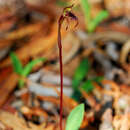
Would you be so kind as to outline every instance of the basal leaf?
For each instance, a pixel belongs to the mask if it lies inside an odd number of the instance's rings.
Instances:
[[[80,84],[81,81],[76,79],[73,79],[72,81],[72,85],[74,89],[78,89],[77,88]]]
[[[99,12],[97,16],[96,15],[96,19],[95,17],[91,22],[88,27],[88,31],[91,32],[93,32],[99,23],[101,22],[108,17],[109,13],[107,12],[109,11],[103,10],[100,12]]]
[[[85,18],[85,22],[87,27],[88,32],[93,32],[99,23],[103,21],[104,19],[108,17],[109,13],[108,15],[108,11],[104,10],[98,13],[99,14],[95,17],[97,18],[92,19],[91,14],[91,7],[88,1],[89,0],[81,0],[80,4],[81,2],[81,6],[83,10]]]
[[[84,82],[81,86],[81,88],[87,92],[87,93],[91,92],[94,88],[93,83],[92,85],[92,80],[88,80]]]
[[[72,82],[73,92],[72,97],[74,100],[79,101],[79,100],[81,96],[81,92],[80,92],[78,87],[79,87],[82,81],[87,74],[89,70],[90,66],[88,60],[89,59],[83,59],[80,64],[77,68],[74,75]]]
[[[30,73],[32,69],[36,64],[40,62],[43,62],[47,59],[43,58],[38,58],[40,59],[36,59],[28,63],[24,68],[23,73],[22,71],[22,76],[26,76],[25,77]]]
[[[71,96],[75,101],[79,102],[82,95],[80,91],[77,89],[78,90],[74,90],[72,96]]]
[[[14,52],[11,52],[10,55],[13,66],[15,72],[20,75],[22,73],[23,69],[22,65],[20,61]]]
[[[18,82],[18,87],[21,88],[23,87],[25,83],[24,80],[20,79]]]
[[[91,8],[89,3],[88,0],[81,0],[80,4],[81,2],[81,6],[82,8],[84,13],[85,19],[87,25],[90,23],[91,19]]]
[[[92,80],[98,83],[101,83],[104,78],[105,77],[99,76],[92,79]]]
[[[80,64],[77,68],[75,72],[74,77],[72,82],[72,86],[76,89],[77,88],[79,84],[87,74],[89,70],[89,68],[90,68],[88,59],[83,59]]]
[[[79,105],[72,110],[67,119],[66,129],[64,130],[78,130],[79,129],[84,117],[84,104],[81,104]]]

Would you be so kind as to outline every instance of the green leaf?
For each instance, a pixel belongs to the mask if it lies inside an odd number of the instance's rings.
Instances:
[[[101,83],[104,78],[105,77],[99,76],[92,79],[92,80],[98,83]]]
[[[30,73],[32,69],[37,63],[42,62],[46,60],[45,58],[40,58],[35,60],[34,60],[28,63],[24,68],[21,74],[24,78],[25,77]],[[24,81],[23,80],[19,80],[19,82],[18,83],[20,88],[22,88],[24,85]]]
[[[18,87],[21,88],[23,87],[25,82],[23,82],[25,81],[20,79],[18,82]]]
[[[83,10],[85,18],[85,21],[88,32],[93,32],[99,23],[103,21],[104,19],[108,17],[109,13],[107,12],[109,11],[103,10],[100,12],[98,12],[100,13],[96,16],[97,17],[92,20],[91,15],[91,7],[88,1],[89,0],[81,0],[80,4],[81,2],[81,6]]]
[[[89,70],[89,68],[90,68],[88,59],[83,59],[80,64],[77,68],[74,75],[72,83],[72,85],[74,88],[75,90],[79,85],[80,83],[84,78],[87,74]]]
[[[13,66],[14,70],[17,74],[21,75],[21,72],[22,74],[23,69],[22,65],[20,61],[14,52],[11,52],[10,55]]]
[[[108,11],[104,10],[100,11],[99,14],[95,17],[97,18],[95,18],[90,22],[88,26],[88,30],[89,32],[93,32],[94,31],[98,24],[108,17],[109,14]]]
[[[37,63],[46,61],[46,59],[44,58],[38,58],[40,59],[36,59],[28,63],[24,68],[22,74],[22,76],[26,77],[31,71],[32,69]]]
[[[81,88],[87,92],[88,93],[93,92],[91,91],[95,88],[94,87],[92,83],[92,80],[88,80],[84,82],[81,86]]]
[[[66,129],[64,130],[78,130],[79,129],[84,117],[84,104],[81,104],[79,105],[72,110],[67,119]]]
[[[79,102],[82,95],[80,91],[77,89],[78,90],[74,90],[72,96],[71,96],[75,101]]]
[[[89,70],[90,66],[88,60],[89,59],[83,59],[80,64],[77,68],[74,75],[72,82],[72,86],[74,90],[73,95],[72,93],[72,98],[77,101],[79,101],[79,100],[81,96],[81,92],[79,90],[78,85],[79,87],[81,83],[84,78],[87,74]]]
[[[74,89],[77,89],[80,84],[81,81],[77,80],[78,79],[73,79],[72,81],[72,85]]]
[[[81,6],[83,10],[85,17],[86,25],[88,25],[91,21],[91,8],[89,3],[88,0],[81,0],[80,4],[81,2]]]

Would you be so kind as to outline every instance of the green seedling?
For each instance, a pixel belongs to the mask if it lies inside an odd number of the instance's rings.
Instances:
[[[81,104],[79,105],[72,110],[67,119],[66,128],[65,130],[78,130],[80,127],[84,117],[84,104]]]
[[[24,68],[21,63],[21,62],[18,58],[14,52],[13,51],[10,55],[12,61],[13,67],[15,72],[22,77],[27,77],[31,71],[34,66],[40,62],[43,62],[47,60],[44,58],[34,59],[36,60],[30,61]],[[20,79],[18,83],[20,88],[22,88],[24,85],[24,81]]]
[[[99,76],[94,78],[91,80],[97,83],[100,84],[101,82],[104,78],[105,77]]]
[[[79,87],[80,84],[87,74],[89,70],[90,66],[88,60],[89,59],[83,59],[80,64],[77,68],[74,74],[72,82],[72,86],[74,91],[72,97],[74,99],[77,101],[80,99],[81,95],[81,94],[78,87]]]
[[[95,88],[94,87],[91,80],[86,80],[81,86],[82,89],[88,93],[93,92],[91,91]]]
[[[74,74],[72,82],[73,91],[72,98],[76,100],[77,101],[79,101],[80,97],[82,96],[80,91],[79,88],[79,87],[83,89],[84,91],[88,93],[92,92],[94,88],[93,83],[94,82],[101,83],[101,82],[103,79],[103,77],[100,77],[100,76],[85,80],[87,75],[88,75],[88,73],[90,69],[90,65],[88,59],[83,59],[77,68]]]
[[[91,8],[89,3],[88,0],[81,0],[81,3],[80,1],[82,9],[84,13],[85,19],[85,21],[86,27],[89,33],[93,32],[98,25],[100,23],[109,16],[109,14],[107,10],[103,10],[99,12],[97,16],[93,19],[92,20],[91,13]]]
[[[72,85],[75,89],[79,86],[80,82],[84,79],[88,72],[90,67],[88,60],[89,59],[83,59],[80,64],[77,68],[74,74],[73,80],[72,81]]]

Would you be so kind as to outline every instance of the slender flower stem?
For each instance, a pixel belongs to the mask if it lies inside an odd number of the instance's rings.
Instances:
[[[61,84],[60,88],[61,86],[60,97],[60,130],[64,129],[62,128],[62,124],[63,110],[63,70],[62,55],[62,50],[61,35],[61,28],[62,24],[65,19],[68,20],[68,18],[72,18],[70,19],[77,21],[76,25],[74,26],[77,26],[78,22],[78,20],[76,16],[71,12],[73,5],[70,6],[65,8],[64,7],[63,13],[60,17],[58,23],[58,42],[59,54],[60,68],[60,86]],[[67,27],[68,29],[68,26]]]
[[[61,31],[61,24],[59,19],[58,33],[58,40],[59,54],[60,68],[60,83],[61,87],[60,96],[60,130],[62,130],[62,123],[63,109],[63,69],[62,56],[62,49],[61,38],[61,34],[60,29]]]

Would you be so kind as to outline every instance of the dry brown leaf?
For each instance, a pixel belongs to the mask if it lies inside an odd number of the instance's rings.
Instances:
[[[12,67],[8,67],[6,68],[5,68],[1,70],[0,71],[0,84],[1,84],[5,81],[12,71]]]
[[[4,104],[7,99],[12,91],[14,90],[18,80],[18,76],[14,73],[12,73],[12,74],[8,76],[7,80],[4,82],[0,88],[0,97],[1,95],[0,102],[0,107]]]
[[[31,24],[23,27],[23,26],[20,28],[10,33],[6,36],[8,40],[9,39],[10,40],[19,39],[25,36],[35,34],[33,33],[38,33],[41,28],[42,30],[43,24],[44,23],[34,23],[36,24]]]
[[[111,15],[115,17],[122,16],[124,13],[124,0],[104,0],[105,4],[105,5],[107,9],[110,13]]]
[[[4,12],[2,17],[0,13],[0,29],[1,27],[0,31],[1,33],[6,32],[10,29],[11,29],[11,28],[15,23],[16,19],[17,18],[13,17],[9,19],[10,20],[6,19],[6,13],[5,15]],[[8,16],[7,17],[8,19]]]
[[[12,32],[7,34],[4,39],[1,39],[0,42],[0,49],[2,49],[6,47],[11,46],[13,44],[12,40],[20,39],[26,36],[27,36],[38,33],[42,28],[43,27],[43,23],[34,23],[36,24],[31,24],[26,26],[22,26],[22,27]]]
[[[3,39],[0,39],[0,50],[4,49],[4,48],[8,47],[13,44],[11,41]]]
[[[127,57],[130,52],[130,40],[129,40],[125,43],[124,44],[121,50],[120,57],[120,62],[123,64],[127,64],[126,61]]]
[[[55,44],[56,46],[57,36],[57,25],[55,25],[57,24],[53,25],[50,35],[49,35],[45,37],[39,37],[35,39],[29,43],[26,44],[26,45],[19,49],[15,52],[21,61],[22,60],[29,59],[31,57],[36,57],[39,53],[43,53],[48,52],[48,50],[52,49],[54,46]],[[11,63],[10,57],[9,57],[3,61],[0,66],[0,68],[10,65]],[[64,36],[65,32],[64,32],[62,36]]]
[[[43,101],[46,101],[54,103],[54,104],[59,105],[60,101],[58,98],[50,96],[37,96],[37,98]]]
[[[105,5],[107,9],[110,13],[112,16],[116,17],[124,15],[128,17],[129,19],[130,17],[130,1],[128,0],[104,0],[105,4]]]
[[[128,18],[129,20],[130,18],[130,1],[128,0],[124,0],[125,4],[124,2],[125,6],[125,14]]]
[[[54,130],[55,126],[54,124],[48,124],[48,125],[45,123],[44,123],[40,125],[36,125],[32,123],[28,122],[30,123],[25,122],[25,120],[17,116],[19,115],[15,114],[15,115],[4,111],[0,111],[0,121],[3,126],[5,126],[5,128],[10,128],[10,129],[12,128],[14,130]]]
[[[30,116],[34,115],[39,116],[43,116],[44,118],[48,118],[48,116],[47,112],[42,109],[38,107],[28,108],[30,107],[24,106],[22,107],[21,108],[21,112],[26,115],[30,117]]]

